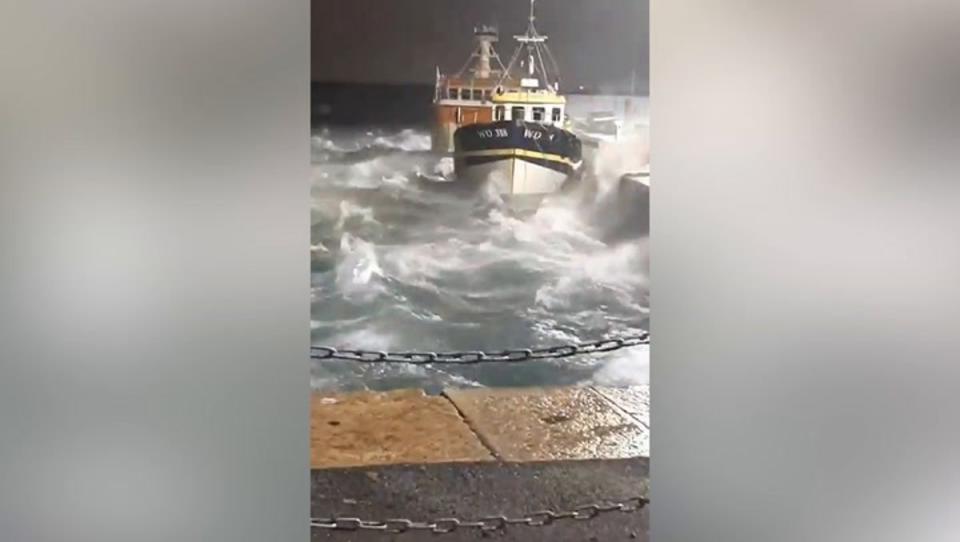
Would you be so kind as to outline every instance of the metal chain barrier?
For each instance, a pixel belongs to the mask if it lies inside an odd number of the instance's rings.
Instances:
[[[631,513],[641,511],[650,501],[643,497],[634,497],[621,501],[589,504],[561,512],[542,510],[518,517],[490,516],[472,520],[466,520],[455,518],[439,518],[431,521],[419,522],[406,519],[388,519],[381,521],[374,521],[351,517],[311,518],[311,529],[355,531],[362,530],[402,533],[410,531],[425,531],[437,534],[449,533],[462,529],[477,529],[483,531],[497,531],[512,526],[519,525],[538,527],[550,525],[559,520],[590,520],[607,513],[614,512]]]
[[[538,360],[563,358],[576,355],[601,353],[650,343],[650,335],[646,331],[631,335],[588,342],[533,349],[517,349],[488,352],[482,351],[430,352],[390,352],[367,350],[340,349],[324,346],[311,346],[311,358],[322,360],[340,360],[367,363],[443,364],[470,364],[494,362],[498,363],[507,362],[511,363]]]

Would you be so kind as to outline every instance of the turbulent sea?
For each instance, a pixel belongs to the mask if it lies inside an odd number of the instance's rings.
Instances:
[[[312,135],[311,324],[312,344],[347,348],[400,351],[497,350],[561,345],[635,333],[648,327],[648,250],[645,208],[623,205],[614,188],[620,176],[612,172],[597,178],[599,189],[552,196],[531,216],[516,216],[493,191],[451,192],[452,161],[429,153],[430,139],[426,129],[409,127],[373,128],[355,127],[315,127]],[[647,383],[650,352],[642,346],[599,355],[510,364],[412,366],[312,360],[312,387],[337,390],[418,387],[433,391],[446,387]]]

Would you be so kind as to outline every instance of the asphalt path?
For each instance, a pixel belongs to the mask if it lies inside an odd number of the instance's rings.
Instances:
[[[624,500],[636,496],[647,496],[649,464],[646,458],[616,460],[569,461],[515,464],[494,462],[314,470],[311,474],[311,517],[352,517],[375,521],[399,518],[420,522],[449,517],[470,520],[491,516],[520,517],[544,509],[560,512],[595,503]],[[352,541],[445,542],[476,540],[537,542],[547,541],[648,541],[648,508],[637,512],[607,512],[588,520],[562,519],[545,526],[509,526],[502,530],[491,532],[462,528],[443,534],[415,531],[398,534],[382,532],[312,529],[312,540]]]

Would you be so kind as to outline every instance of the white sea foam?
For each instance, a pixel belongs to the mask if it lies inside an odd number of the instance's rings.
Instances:
[[[593,376],[593,382],[600,385],[617,387],[624,386],[649,384],[650,349],[646,346],[638,346],[613,353],[610,357]]]
[[[380,148],[401,150],[404,151],[420,151],[429,150],[431,146],[430,134],[411,129],[404,129],[400,133],[376,137],[373,141],[372,145]]]
[[[345,149],[336,144],[330,137],[329,131],[320,133],[311,136],[311,146],[313,150],[343,152]]]
[[[382,331],[376,326],[365,326],[365,327],[352,330],[334,335],[328,342],[329,345],[338,348],[349,348],[360,344],[364,345],[364,349],[379,350],[390,350],[396,345],[396,339],[391,333]]]
[[[341,238],[340,254],[342,258],[336,269],[336,285],[346,298],[368,298],[379,293],[379,289],[375,287],[374,280],[383,276],[383,272],[379,265],[374,245],[348,233],[344,233]]]
[[[454,173],[454,160],[450,157],[443,157],[434,164],[433,172],[446,178],[452,177]]]
[[[336,230],[342,230],[346,224],[351,218],[358,217],[365,223],[375,223],[374,213],[373,209],[357,205],[347,200],[342,200],[339,205],[340,214],[337,222],[335,226]]]
[[[614,173],[598,194],[549,197],[532,217],[522,218],[512,215],[495,189],[478,195],[447,195],[410,181],[421,172],[450,177],[453,161],[420,152],[429,148],[429,135],[415,130],[323,135],[314,141],[313,217],[314,315],[310,328],[318,344],[373,350],[452,348],[501,348],[582,342],[643,327],[647,317],[647,246],[644,238],[632,238],[611,247],[600,241],[602,230],[594,218],[606,212],[604,190],[613,185]],[[354,366],[316,364],[317,386],[420,385],[431,387],[493,385],[524,380],[528,368],[517,364],[510,373],[479,367]],[[550,365],[558,376],[574,370],[590,381],[616,386],[648,380],[649,352],[635,348],[610,354],[598,367],[596,358],[570,358]],[[533,383],[550,384],[550,373]]]

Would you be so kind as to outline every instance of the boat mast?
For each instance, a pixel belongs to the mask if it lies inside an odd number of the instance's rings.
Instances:
[[[519,58],[522,52],[526,51],[526,62],[527,70],[526,79],[538,80],[536,87],[543,87],[555,91],[559,91],[559,72],[555,59],[546,44],[548,36],[539,34],[535,26],[535,0],[530,0],[530,10],[528,20],[528,26],[525,33],[521,35],[515,35],[514,39],[521,44],[517,49],[511,60],[501,81],[507,77]],[[551,65],[549,69],[544,59],[545,57],[550,61]],[[542,76],[542,82],[538,81]]]
[[[486,79],[500,75],[506,70],[493,45],[498,41],[498,32],[496,27],[492,25],[481,25],[474,28],[474,34],[477,44],[471,55],[463,66],[456,74],[455,78],[462,78],[467,71],[476,79]]]

